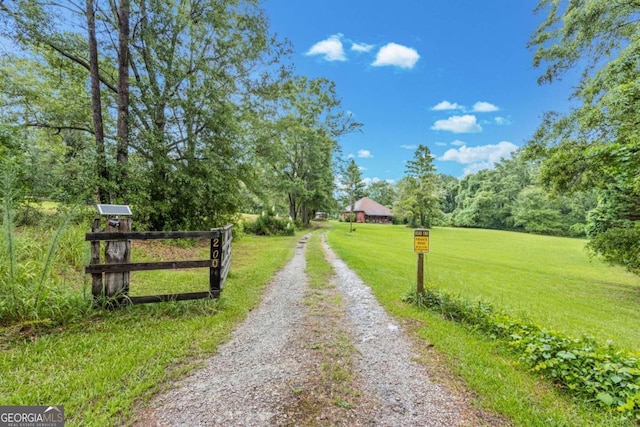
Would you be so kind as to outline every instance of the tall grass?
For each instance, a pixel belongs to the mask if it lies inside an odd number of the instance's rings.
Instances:
[[[3,258],[0,266],[7,265],[8,272],[0,271],[0,292],[9,294],[2,298],[10,297],[9,304],[13,301],[17,300],[17,295],[15,287],[16,279],[16,261],[13,218],[14,212],[14,198],[16,197],[15,186],[15,176],[9,167],[3,167],[2,180],[2,187],[3,225],[4,239],[0,241],[1,245]],[[4,307],[6,303],[4,304],[0,302],[0,311]]]
[[[66,262],[72,261],[76,269],[82,261],[78,260],[84,243],[83,239],[77,239],[77,225],[75,230],[71,227],[74,216],[73,210],[64,216],[57,227],[50,229],[44,226],[33,229],[17,229],[14,222],[18,196],[16,180],[12,169],[8,167],[3,169],[0,178],[2,182],[2,232],[0,236],[0,324],[10,324],[18,322],[43,323],[59,323],[83,312],[88,302],[78,290],[72,291],[62,274]],[[73,241],[69,239],[68,235],[74,235]],[[66,243],[62,248],[61,241]]]

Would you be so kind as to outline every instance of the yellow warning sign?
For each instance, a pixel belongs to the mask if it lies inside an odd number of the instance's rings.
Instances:
[[[414,252],[419,253],[429,253],[429,241],[430,229],[414,229]]]

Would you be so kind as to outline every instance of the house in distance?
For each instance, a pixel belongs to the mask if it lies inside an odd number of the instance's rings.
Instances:
[[[381,223],[388,224],[392,223],[392,213],[390,209],[382,205],[367,197],[365,197],[355,202],[354,208],[355,218],[355,222],[362,223],[366,222],[371,223]],[[351,207],[349,204],[341,213],[341,217],[343,221],[348,221],[348,216],[351,211]]]

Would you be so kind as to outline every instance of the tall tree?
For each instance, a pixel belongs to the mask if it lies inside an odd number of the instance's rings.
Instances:
[[[406,172],[408,178],[407,183],[409,187],[415,194],[412,209],[418,219],[420,227],[429,227],[434,219],[440,216],[439,197],[436,191],[435,181],[436,181],[435,167],[433,164],[434,159],[428,147],[423,145],[419,145],[414,154],[414,159],[407,161]]]
[[[522,190],[519,194],[513,208],[513,222],[515,227],[521,227],[526,231],[534,233],[549,234],[561,234],[563,230],[563,226],[562,215],[558,203],[550,198],[547,191],[540,187],[536,186],[531,186]]]
[[[266,101],[262,107],[261,115],[254,127],[255,132],[257,161],[265,165],[271,177],[270,182],[286,199],[289,205],[289,214],[294,219],[300,219],[303,224],[308,224],[314,210],[327,210],[331,201],[334,188],[334,156],[338,149],[337,138],[358,128],[359,124],[354,122],[349,115],[340,110],[340,102],[335,91],[335,84],[327,79],[310,79],[303,77],[294,77],[273,86],[264,96]]]
[[[386,181],[375,181],[368,185],[365,191],[370,198],[383,205],[388,207],[392,206],[395,200],[396,196],[396,191],[393,185]]]
[[[105,186],[109,180],[109,176],[106,157],[105,141],[100,83],[100,75],[98,57],[98,47],[96,35],[96,17],[95,4],[93,0],[86,0],[86,11],[88,35],[88,49],[92,112],[93,114],[93,128],[95,139],[97,164],[96,168],[99,179],[96,191],[97,200],[102,203],[109,203],[108,196]]]
[[[120,0],[117,9],[118,46],[117,53],[118,76],[117,87],[117,138],[116,159],[118,167],[118,172],[116,178],[116,185],[123,197],[125,190],[126,169],[128,161],[129,143],[129,101],[130,92],[129,71],[130,57],[129,53],[130,17],[130,4],[129,0]]]
[[[459,184],[459,180],[454,176],[443,174],[438,174],[436,177],[436,191],[439,193],[441,202],[441,209],[444,214],[449,214],[455,211],[457,205],[456,200]]]
[[[355,205],[357,194],[363,191],[364,187],[360,170],[353,158],[347,163],[347,166],[343,168],[341,176],[341,184],[349,202],[349,214],[350,232],[353,232],[353,222],[355,218]]]
[[[581,77],[573,94],[579,105],[566,114],[549,113],[528,145],[528,152],[531,157],[544,159],[540,175],[546,184],[556,190],[566,192],[595,188],[603,191],[615,183],[615,188],[635,199],[640,198],[640,138],[638,132],[640,117],[640,28],[638,21],[640,2],[616,0],[542,0],[536,11],[548,14],[528,44],[535,50],[534,65],[546,67],[540,79],[540,83],[550,83],[560,78],[569,70],[578,69]],[[640,225],[636,219],[640,213],[634,210],[623,214],[629,219],[603,232],[609,234],[608,244],[591,246],[608,260],[625,265],[631,269],[640,264],[637,251],[616,250],[615,240],[624,248],[628,242],[640,237]]]

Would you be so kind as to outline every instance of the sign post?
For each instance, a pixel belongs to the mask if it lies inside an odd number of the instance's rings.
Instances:
[[[418,253],[417,276],[417,293],[420,294],[424,293],[424,253],[429,253],[429,245],[430,229],[414,229],[414,252]]]

